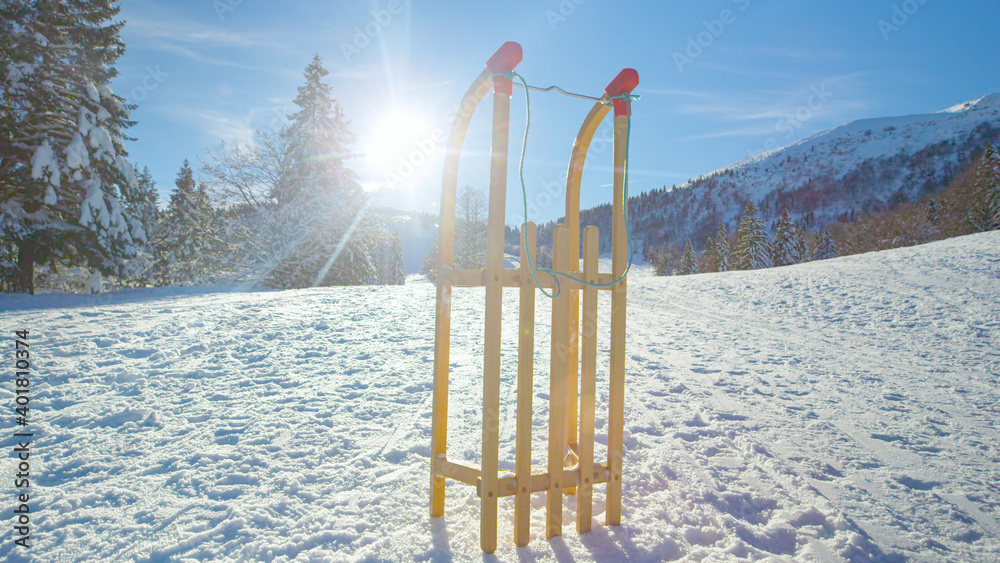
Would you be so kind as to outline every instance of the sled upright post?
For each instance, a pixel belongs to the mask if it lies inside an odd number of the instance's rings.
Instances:
[[[514,496],[513,537],[517,547],[529,544],[531,493],[546,492],[546,538],[562,535],[563,494],[577,494],[577,529],[580,534],[591,530],[593,485],[607,483],[605,522],[609,525],[621,524],[626,272],[629,251],[625,221],[629,94],[638,83],[638,73],[626,68],[612,82],[588,114],[574,143],[567,176],[565,224],[556,225],[552,247],[552,271],[537,267],[536,225],[527,221],[523,226],[519,269],[504,269],[505,215],[512,73],[522,58],[521,45],[508,41],[489,59],[484,70],[467,90],[453,122],[445,156],[439,224],[430,482],[430,516],[443,516],[446,478],[476,487],[480,502],[480,538],[482,551],[492,554],[497,548],[498,498]],[[447,435],[452,289],[456,287],[485,287],[482,429],[482,457],[480,466],[447,457]],[[494,93],[486,263],[482,269],[456,269],[453,264],[458,170],[461,150],[474,110],[492,89]],[[599,232],[594,225],[584,230],[582,272],[580,264],[581,234],[579,216],[580,187],[586,154],[599,124],[614,108],[614,218],[612,228],[612,273],[598,273]],[[531,442],[533,425],[535,301],[539,287],[552,296],[549,374],[547,471],[532,472]],[[505,397],[503,403],[516,402],[514,473],[499,472],[501,414],[501,345],[503,288],[519,288],[518,348],[515,398]],[[611,322],[606,461],[595,459],[598,290],[611,290]]]

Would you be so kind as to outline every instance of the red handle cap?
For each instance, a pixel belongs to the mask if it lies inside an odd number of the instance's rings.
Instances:
[[[486,63],[487,68],[494,74],[505,74],[510,72],[523,60],[523,50],[519,43],[511,41],[506,41],[490,58]],[[494,88],[497,93],[504,93],[508,95],[512,95],[512,81],[504,77],[494,77]]]
[[[637,70],[630,68],[626,68],[621,71],[609,84],[604,91],[612,97],[631,93],[639,85],[639,76]],[[615,116],[630,115],[631,107],[627,100],[623,99],[614,99],[612,102]]]

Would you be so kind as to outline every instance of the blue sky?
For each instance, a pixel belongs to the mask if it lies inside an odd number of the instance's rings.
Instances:
[[[312,55],[319,52],[331,74],[328,79],[358,138],[350,165],[380,200],[400,208],[434,212],[439,201],[443,147],[435,133],[449,129],[445,116],[496,49],[507,39],[523,44],[524,60],[517,69],[530,83],[597,95],[623,67],[637,68],[641,80],[632,116],[631,193],[677,184],[769,148],[780,146],[859,118],[932,112],[1000,90],[996,35],[1000,4],[992,0],[848,0],[841,2],[735,0],[632,2],[565,0],[489,2],[399,1],[129,0],[121,7],[127,53],[119,60],[115,91],[138,105],[129,149],[132,161],[151,170],[165,201],[184,158],[196,166],[219,141],[247,141],[254,130],[281,125]],[[562,216],[561,190],[549,205],[539,194],[563,182],[572,142],[591,103],[554,94],[532,94],[532,123],[525,170],[534,221]],[[476,114],[463,156],[460,183],[488,187],[489,97]],[[589,155],[582,198],[584,208],[611,201],[611,153],[598,142]],[[523,91],[514,90],[507,220],[510,225],[523,219],[516,168],[525,115]],[[384,189],[388,172],[400,172],[400,158],[419,164],[406,172],[402,188]]]

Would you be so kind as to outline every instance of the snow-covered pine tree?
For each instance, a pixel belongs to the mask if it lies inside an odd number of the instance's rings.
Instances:
[[[61,2],[56,0],[6,0],[0,4],[0,23],[3,39],[0,43],[0,154],[0,235],[18,247],[16,291],[34,292],[34,264],[57,262],[94,268],[107,275],[127,277],[130,258],[136,254],[136,243],[145,242],[140,223],[131,219],[121,203],[136,181],[133,165],[127,162],[122,133],[131,125],[128,106],[108,86],[117,73],[113,65],[125,50],[119,35],[123,23],[112,21],[119,13],[118,1]]]
[[[715,237],[713,248],[716,271],[723,272],[730,270],[731,252],[728,229],[724,223],[720,221],[719,229]]]
[[[125,207],[133,219],[140,221],[142,227],[146,234],[146,239],[152,239],[151,232],[155,230],[155,225],[160,215],[159,204],[159,197],[154,179],[147,165],[142,171],[135,170],[137,179],[134,189],[130,190],[128,196],[125,200]]]
[[[772,267],[773,263],[771,256],[771,246],[768,240],[768,236],[762,222],[757,215],[757,209],[752,201],[747,203],[744,212],[744,216],[740,219],[736,235],[736,247],[733,253],[733,268],[739,270],[752,270]]]
[[[348,148],[354,139],[339,103],[331,96],[331,87],[322,81],[329,74],[316,54],[305,70],[305,82],[294,102],[300,109],[289,117],[292,122],[284,134],[288,143],[287,151],[289,176],[272,195],[276,205],[276,224],[275,265],[266,277],[266,283],[274,287],[297,288],[318,285],[334,285],[378,283],[377,255],[386,244],[387,233],[367,210],[366,197],[353,172],[344,163],[350,156]]]
[[[795,233],[794,246],[796,254],[799,258],[799,262],[807,262],[811,259],[809,255],[807,244],[806,229],[804,225],[800,223],[795,225]]]
[[[718,268],[716,261],[715,250],[715,238],[713,234],[706,237],[704,249],[699,261],[699,270],[706,273],[717,272]]]
[[[160,253],[163,265],[160,270],[166,272],[166,279],[160,281],[169,284],[196,284],[210,282],[216,270],[215,257],[217,239],[215,214],[204,184],[197,186],[189,162],[185,159],[177,177],[168,208],[163,222]]]
[[[175,187],[170,196],[170,200],[162,222],[161,236],[157,239],[161,261],[157,269],[163,276],[157,285],[170,285],[189,281],[190,267],[195,249],[196,240],[190,240],[196,236],[192,231],[194,227],[193,213],[195,182],[189,161],[185,159],[175,181]]]
[[[773,247],[773,262],[774,266],[783,266],[796,264],[802,261],[802,256],[799,242],[802,238],[799,227],[792,221],[787,209],[783,209],[775,230],[775,235]]]
[[[145,242],[137,247],[137,252],[134,259],[135,265],[132,281],[141,286],[155,283],[155,265],[158,260],[158,250],[156,244],[158,227],[161,213],[158,207],[159,197],[150,171],[147,165],[141,172],[136,170],[137,181],[135,186],[127,192],[124,203],[126,211],[133,222],[138,222],[137,229],[141,228],[145,234]]]
[[[679,275],[690,275],[699,273],[698,270],[698,259],[690,240],[685,245],[680,265]]]
[[[436,277],[438,269],[438,245],[434,244],[430,251],[424,257],[421,262],[420,271],[431,283],[436,283]]]
[[[208,186],[204,180],[200,180],[195,193],[194,207],[198,218],[201,248],[198,264],[202,283],[218,281],[230,273],[230,260],[223,257],[229,252],[225,226],[225,215],[222,209],[216,207],[208,191]]]
[[[398,232],[393,232],[389,250],[390,277],[387,283],[394,285],[401,285],[405,284],[407,271],[406,270],[405,256],[403,246]]]
[[[821,233],[812,257],[813,260],[823,260],[837,257],[838,253],[831,233],[828,228],[824,228]]]
[[[987,144],[985,151],[977,167],[972,190],[972,198],[967,218],[972,227],[978,232],[1000,229],[1000,157],[992,144]]]

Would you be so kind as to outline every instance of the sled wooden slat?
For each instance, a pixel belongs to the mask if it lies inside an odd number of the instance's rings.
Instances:
[[[515,501],[515,544],[520,547],[527,545],[530,535],[531,458],[534,347],[535,305],[535,285],[530,276],[521,276],[519,306],[518,364],[517,387],[515,465],[516,478]],[[529,259],[526,249],[530,249],[532,261],[537,256],[536,247],[536,226],[529,221],[525,226],[520,254],[520,265],[527,268]],[[504,495],[502,486],[497,494]]]
[[[585,286],[582,291],[583,300],[581,349],[582,357],[580,375],[580,439],[579,464],[582,481],[578,486],[577,497],[577,531],[582,534],[591,530],[593,481],[587,481],[585,477],[593,473],[596,394],[597,315],[598,305],[596,287]],[[597,227],[588,226],[584,234],[584,280],[592,283],[596,282],[598,261],[599,233]]]
[[[499,497],[515,496],[519,490],[516,477],[505,476],[498,479]],[[531,474],[529,493],[542,492],[547,491],[549,480],[549,472],[539,472]],[[593,467],[591,473],[591,484],[597,484],[606,483],[609,472],[604,464],[598,464]],[[575,466],[562,469],[562,479],[564,483],[571,483],[578,486],[581,481],[579,468]]]
[[[502,324],[502,302],[507,168],[509,134],[510,95],[503,90],[502,81],[509,83],[511,79],[495,77],[494,104],[491,153],[490,184],[487,231],[487,246],[485,275],[486,291],[483,382],[482,471],[481,534],[480,538],[482,550],[487,553],[495,552],[497,540],[497,483],[499,466],[500,390],[500,359]]]
[[[441,478],[449,478],[470,485],[478,486],[481,476],[481,468],[473,464],[451,461],[443,456],[439,456],[436,461],[436,465],[437,475]]]
[[[624,405],[625,326],[626,320],[626,280],[624,279],[612,288],[610,371],[610,383],[608,413],[608,466],[611,472],[607,488],[607,498],[605,516],[607,525],[620,525],[621,520]],[[615,136],[614,143],[614,166],[613,181],[614,187],[612,239],[613,250],[612,271],[617,276],[623,275],[628,259],[628,247],[626,227],[624,220],[624,179],[624,172],[629,117],[616,115],[614,119]]]
[[[485,287],[485,269],[457,269],[449,268],[444,270],[441,279],[443,283],[453,287]],[[522,276],[521,269],[503,269],[502,278],[504,288],[521,288],[523,278],[534,286],[531,274],[525,269]],[[545,272],[536,272],[539,286],[552,291],[555,287],[554,278]],[[611,273],[598,273],[596,283],[606,285],[613,283],[618,277]],[[564,288],[572,288],[581,289],[582,285],[567,279],[560,279],[560,285]],[[599,291],[609,290],[613,287],[598,287]]]
[[[550,480],[546,503],[546,536],[550,538],[561,535],[562,526],[563,482],[563,470],[567,439],[566,415],[569,399],[567,394],[566,367],[568,360],[568,295],[564,292],[552,300],[552,317],[550,368],[548,459],[548,472]],[[561,224],[555,227],[553,239],[553,270],[565,271],[568,252],[566,226]]]

